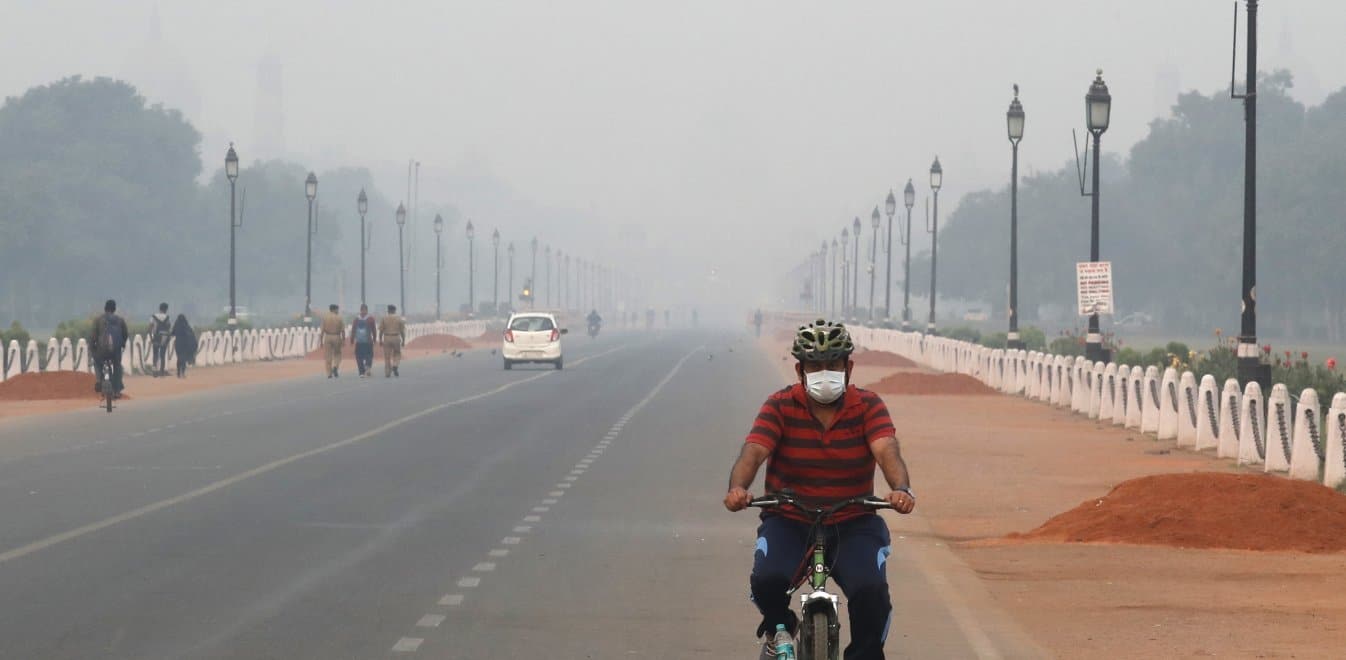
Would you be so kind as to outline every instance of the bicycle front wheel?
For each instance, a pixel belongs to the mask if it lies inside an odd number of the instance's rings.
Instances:
[[[826,613],[819,611],[811,614],[807,623],[809,635],[808,648],[811,653],[810,658],[814,660],[829,660],[832,656],[829,646],[829,620]]]

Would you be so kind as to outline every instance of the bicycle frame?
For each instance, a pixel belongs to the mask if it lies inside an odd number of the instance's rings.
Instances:
[[[840,652],[840,625],[838,612],[839,598],[825,589],[829,574],[826,556],[827,547],[824,523],[826,519],[848,506],[863,506],[875,509],[892,508],[888,502],[871,497],[847,500],[828,507],[805,507],[791,493],[779,493],[764,496],[751,501],[749,506],[761,508],[772,508],[783,505],[789,505],[811,516],[813,520],[814,541],[810,553],[811,564],[807,576],[802,576],[791,590],[792,594],[808,583],[811,590],[800,595],[801,609],[800,625],[797,630],[800,660],[837,660]],[[826,617],[827,654],[825,658],[815,656],[812,652],[814,629],[810,623],[818,613]]]

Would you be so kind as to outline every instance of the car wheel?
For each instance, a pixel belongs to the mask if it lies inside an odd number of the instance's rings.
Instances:
[[[557,370],[562,370],[563,368],[563,360],[558,358],[554,363],[556,371]]]
[[[511,370],[513,365],[511,361],[507,359],[503,359],[503,366],[504,370]]]

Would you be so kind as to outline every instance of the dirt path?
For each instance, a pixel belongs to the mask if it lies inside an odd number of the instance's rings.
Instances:
[[[1176,448],[1174,443],[1090,421],[1061,409],[1010,396],[904,396],[883,395],[894,418],[919,499],[919,514],[979,576],[993,599],[1041,645],[1062,658],[1165,657],[1339,657],[1346,646],[1346,555],[1216,550],[1189,550],[1149,546],[1018,543],[1000,540],[1006,533],[1030,531],[1053,516],[1108,493],[1117,483],[1143,475],[1198,471],[1237,471],[1232,462]],[[901,370],[857,366],[853,379],[864,387]],[[783,345],[768,348],[783,355]]]
[[[178,396],[214,388],[316,375],[324,371],[324,361],[302,358],[262,362],[255,362],[189,369],[186,379],[176,379],[173,365],[169,365],[169,376],[164,378],[126,375],[126,392],[138,401]],[[92,406],[94,393],[90,392],[90,399],[61,399],[26,401],[0,401],[0,424],[6,419],[84,409]],[[408,348],[403,351],[403,360],[412,360],[444,354],[448,350],[437,348]],[[348,351],[342,363],[342,377],[357,377],[353,355]],[[376,351],[375,362],[376,372],[382,372],[382,355]]]

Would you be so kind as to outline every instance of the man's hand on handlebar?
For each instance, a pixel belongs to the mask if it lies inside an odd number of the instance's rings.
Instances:
[[[727,510],[731,512],[735,512],[746,509],[752,497],[746,489],[739,487],[734,487],[729,489],[724,500],[724,505]]]
[[[889,492],[886,498],[887,502],[897,511],[902,514],[909,514],[914,510],[915,504],[915,499],[906,492],[899,490]]]

